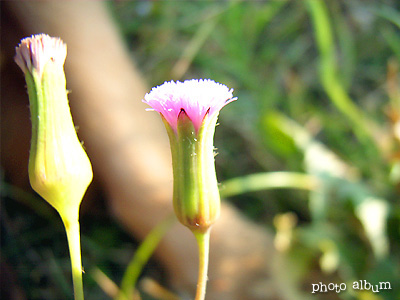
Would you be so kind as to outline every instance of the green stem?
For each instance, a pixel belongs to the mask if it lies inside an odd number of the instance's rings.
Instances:
[[[295,172],[279,172],[272,172],[258,173],[235,178],[224,181],[221,185],[222,186],[220,193],[221,197],[229,197],[248,192],[271,189],[280,189],[278,188],[294,189],[315,190],[318,186],[319,182],[317,177],[307,174]]]
[[[133,258],[129,264],[126,270],[121,283],[120,291],[115,300],[122,300],[133,299],[136,284],[139,277],[142,271],[144,266],[148,261],[158,245],[167,232],[175,222],[176,219],[174,215],[169,215],[161,222],[147,235],[145,239],[139,247],[136,252]]]
[[[210,230],[209,228],[206,232],[200,231],[193,231],[196,238],[198,244],[199,254],[199,268],[197,288],[195,300],[204,300],[205,298],[207,278],[208,266],[209,252]]]
[[[63,219],[64,224],[66,231],[70,254],[72,271],[72,275],[74,290],[74,300],[84,300],[82,276],[81,248],[80,245],[80,232],[79,223],[78,219],[73,218],[73,220]]]

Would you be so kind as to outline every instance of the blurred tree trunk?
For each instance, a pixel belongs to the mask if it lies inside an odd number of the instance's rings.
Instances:
[[[16,46],[20,38],[42,32],[54,36],[60,36],[68,45],[68,54],[66,63],[67,87],[72,91],[69,97],[75,123],[79,128],[78,133],[85,146],[94,167],[95,175],[105,191],[113,215],[137,238],[142,239],[158,222],[171,213],[172,175],[168,140],[160,118],[157,114],[144,111],[147,106],[140,101],[149,89],[134,66],[120,36],[103,3],[98,1],[78,2],[61,1],[43,2],[7,2],[6,9],[15,15],[24,31],[24,36],[13,36],[9,34]],[[229,204],[224,204],[221,217],[212,230],[210,266],[207,299],[232,300],[283,299],[277,295],[283,294],[271,273],[274,254],[271,235],[243,218]],[[156,254],[158,258],[166,268],[174,287],[192,296],[197,278],[197,250],[195,241],[190,231],[177,223],[163,241]],[[10,161],[7,167],[11,173],[19,168]],[[24,134],[30,130],[28,122],[23,121]],[[24,144],[27,148],[20,152],[28,153],[29,141]],[[7,142],[14,140],[12,136],[4,142],[7,150]],[[20,97],[27,97],[25,93],[15,92]],[[7,111],[10,119],[13,112]],[[13,119],[18,123],[18,115]],[[22,85],[18,88],[23,91]]]

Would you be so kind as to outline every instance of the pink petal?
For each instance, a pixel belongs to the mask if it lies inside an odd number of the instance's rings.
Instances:
[[[237,99],[232,96],[233,90],[224,85],[209,79],[193,79],[182,82],[178,81],[177,82],[171,81],[153,88],[150,92],[146,94],[143,102],[152,107],[148,110],[154,110],[163,115],[172,128],[176,131],[177,125],[177,118],[182,108],[186,113],[193,123],[196,131],[198,131],[207,112],[211,115],[219,113],[220,109],[228,103]]]
[[[16,49],[16,55],[14,59],[23,72],[37,72],[41,77],[45,65],[50,61],[63,65],[65,61],[67,52],[66,46],[60,38],[54,38],[44,34],[38,34],[27,38],[23,39]]]

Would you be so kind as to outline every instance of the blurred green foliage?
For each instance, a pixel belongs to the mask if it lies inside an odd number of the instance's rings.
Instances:
[[[329,296],[333,299],[400,299],[399,280],[400,247],[399,166],[399,137],[394,128],[399,121],[400,107],[400,86],[398,72],[400,57],[400,4],[395,1],[225,1],[161,2],[113,3],[112,7],[134,59],[152,87],[170,79],[210,78],[234,88],[238,101],[222,110],[215,141],[219,154],[217,158],[217,173],[222,183],[221,192],[255,221],[270,226],[274,224],[278,236],[290,232],[290,246],[284,250],[293,272],[300,274],[296,280],[310,292],[310,282],[329,278],[335,282],[352,282],[363,278],[372,282],[391,281],[393,290],[376,293],[351,291]],[[316,180],[318,185],[310,189],[309,180]],[[295,216],[293,222],[283,221],[288,215]],[[311,276],[316,269],[322,278]]]

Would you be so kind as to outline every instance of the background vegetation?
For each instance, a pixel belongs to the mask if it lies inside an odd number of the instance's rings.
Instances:
[[[290,263],[292,279],[303,284],[319,281],[315,274],[323,274],[332,282],[346,282],[348,287],[346,292],[328,296],[334,299],[400,299],[400,84],[399,80],[400,50],[400,6],[396,0],[376,1],[282,1],[168,1],[110,2],[109,7],[119,25],[134,60],[152,87],[170,79],[211,78],[233,88],[239,100],[222,110],[215,140],[218,149],[217,170],[223,196],[256,222],[276,231],[276,245]],[[20,266],[18,275],[22,283],[26,282],[29,299],[46,299],[66,298],[70,291],[60,270],[69,268],[69,261],[64,248],[64,234],[61,224],[47,229],[52,240],[52,252],[44,247],[42,218],[19,218],[7,209],[7,216],[14,227],[31,228],[21,236],[13,236],[11,228],[6,228],[7,235],[2,235],[4,246],[3,253]],[[89,267],[98,265],[114,271],[109,275],[119,283],[132,249],[127,236],[111,221],[105,221],[99,209],[98,214],[82,220],[84,259]],[[374,284],[388,280],[394,289],[376,294],[350,290],[351,282],[364,279]],[[87,285],[89,299],[107,299],[94,281]],[[144,272],[161,281],[163,276],[152,262]],[[38,295],[33,286],[46,286],[49,295]],[[8,186],[7,193],[12,198],[19,192]],[[24,205],[20,203],[18,216],[24,211]],[[17,194],[22,199],[34,196]],[[54,257],[66,257],[60,262]]]

